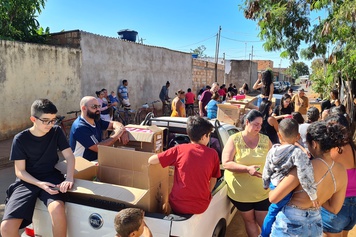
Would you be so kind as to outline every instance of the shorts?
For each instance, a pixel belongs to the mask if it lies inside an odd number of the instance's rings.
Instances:
[[[42,189],[34,185],[28,183],[21,180],[19,180],[12,184],[11,184],[6,192],[7,196],[5,203],[5,208],[4,213],[3,220],[12,219],[23,219],[20,229],[25,227],[32,223],[32,219],[36,202],[38,197],[47,207],[52,201],[61,201],[65,202],[66,195],[62,193],[52,195],[48,193]],[[58,182],[51,182],[59,185],[62,181]]]
[[[277,214],[276,219],[272,226],[272,231],[270,236],[273,237],[287,236],[320,237],[323,235],[322,221],[321,219],[320,210],[303,210],[290,206],[286,206]]]
[[[352,229],[355,225],[356,223],[356,197],[346,197],[345,199],[342,207],[338,214],[334,214],[330,212],[323,208],[321,209],[321,213],[323,224],[323,228],[324,232],[333,233],[339,233],[342,231],[348,231]]]
[[[229,197],[229,198],[232,203],[238,210],[242,212],[246,212],[251,210],[262,211],[268,211],[268,209],[270,205],[269,199],[268,198],[264,200],[257,202],[239,202],[234,200]]]

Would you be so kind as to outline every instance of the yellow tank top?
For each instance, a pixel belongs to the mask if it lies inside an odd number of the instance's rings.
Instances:
[[[171,107],[172,109],[171,117],[179,117],[178,114],[176,106],[176,104],[172,101]],[[186,113],[185,109],[184,104],[183,105],[180,109],[180,114],[183,116],[181,117],[186,117]]]
[[[258,202],[264,200],[268,198],[269,190],[265,190],[263,187],[263,183],[262,179],[255,176],[251,176],[247,173],[236,173],[226,170],[225,170],[224,174],[225,180],[228,186],[228,196],[232,199],[239,202]],[[262,172],[264,168],[265,163],[267,154],[269,149],[269,138],[263,134],[259,134],[259,141],[257,146],[254,149],[248,148],[242,136],[242,131],[233,135],[232,136],[235,146],[236,152],[234,160],[237,164],[248,165],[246,166],[255,165],[260,165],[260,172]]]

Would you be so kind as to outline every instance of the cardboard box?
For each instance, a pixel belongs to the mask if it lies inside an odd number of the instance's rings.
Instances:
[[[163,130],[166,128],[161,128],[154,125],[150,126],[131,125],[127,125],[125,128],[128,133],[129,137],[129,143],[125,145],[127,147],[133,148],[137,151],[143,151],[148,152],[159,153],[163,151]],[[117,147],[121,147],[124,146],[122,143],[118,142],[114,145]]]
[[[163,168],[159,165],[148,165],[148,159],[153,153],[135,151],[105,146],[98,146],[99,150],[98,155],[98,166],[80,157],[76,157],[75,176],[74,188],[70,191],[70,195],[84,199],[84,201],[94,201],[97,203],[110,203],[110,205],[121,207],[131,207],[133,206],[141,208],[145,211],[163,213],[165,212],[164,207],[168,202],[168,187],[169,171],[168,167]],[[67,169],[63,161],[55,167],[62,171]]]
[[[238,104],[218,104],[217,119],[222,122],[234,125],[236,125],[236,127],[239,123],[240,113],[240,105]]]

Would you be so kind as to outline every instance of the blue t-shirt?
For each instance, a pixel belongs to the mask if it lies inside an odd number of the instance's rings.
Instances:
[[[89,124],[83,117],[79,116],[72,125],[70,133],[70,145],[73,152],[76,157],[80,156],[90,161],[97,160],[97,153],[88,148],[102,141],[102,131],[105,131],[108,127],[110,123],[101,119],[95,121],[95,125]]]
[[[123,100],[124,99],[128,99],[128,90],[126,86],[122,85],[120,86],[119,86],[118,90],[118,94],[120,94]]]
[[[213,100],[210,100],[206,106],[207,108],[207,117],[210,119],[216,118],[217,116],[217,112],[218,106],[216,105],[220,103],[219,102],[215,100],[211,99]]]

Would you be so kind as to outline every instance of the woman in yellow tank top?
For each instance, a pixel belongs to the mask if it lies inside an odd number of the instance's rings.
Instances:
[[[260,228],[267,213],[270,203],[268,199],[269,190],[264,190],[261,179],[267,154],[272,145],[268,137],[259,133],[263,122],[262,114],[256,110],[251,110],[244,119],[245,130],[230,136],[224,148],[222,155],[222,163],[225,170],[224,176],[228,187],[228,196],[231,201],[240,212],[244,221],[246,230],[249,237],[260,235]]]
[[[177,95],[172,101],[171,107],[172,109],[171,117],[186,117],[185,104],[181,101],[185,99],[185,93],[183,90],[179,90],[176,94]]]

